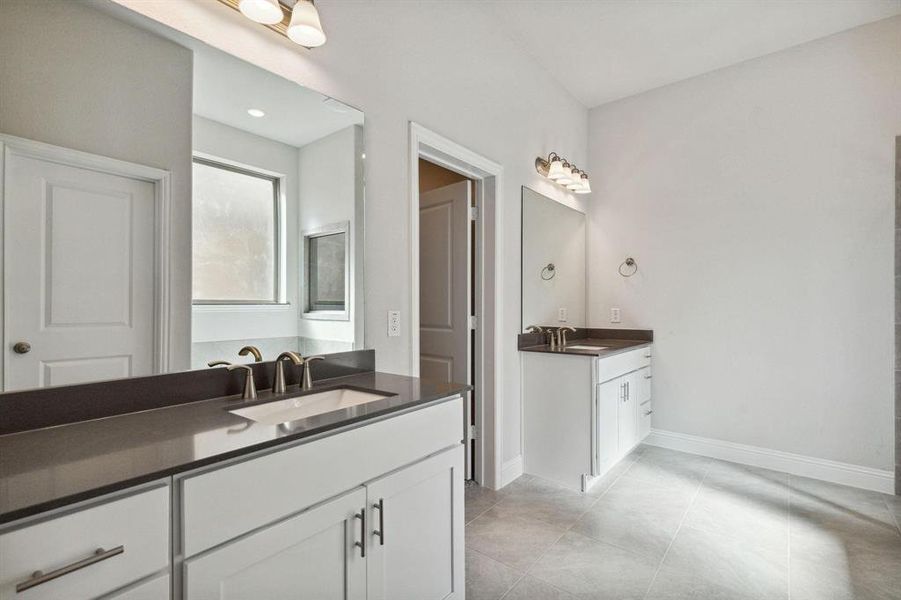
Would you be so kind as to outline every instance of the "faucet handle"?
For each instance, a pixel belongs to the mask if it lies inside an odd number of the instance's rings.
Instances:
[[[231,362],[223,360],[215,360],[213,361],[209,361],[207,364],[209,368],[220,366],[227,366],[232,364]]]
[[[542,327],[535,325],[530,325],[525,328],[525,333],[529,333],[540,334],[544,332],[544,330]]]
[[[246,370],[244,388],[242,394],[242,400],[252,400],[257,398],[257,393],[254,380],[253,370],[249,365],[243,364],[230,364],[226,367],[229,372],[238,369]]]
[[[311,389],[312,385],[311,362],[318,360],[324,360],[325,356],[317,355],[316,356],[312,356],[304,358],[304,363],[305,363],[303,376],[302,389],[307,390]]]

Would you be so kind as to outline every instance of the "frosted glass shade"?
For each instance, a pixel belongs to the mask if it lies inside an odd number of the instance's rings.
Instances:
[[[581,185],[579,189],[575,190],[575,194],[586,194],[591,193],[591,190],[588,175],[583,173],[581,177]]]
[[[555,181],[564,175],[563,170],[563,161],[559,158],[554,158],[549,164],[547,178]]]
[[[318,11],[310,0],[298,0],[293,9],[290,23],[287,32],[288,37],[294,42],[307,47],[317,47],[323,45],[326,41],[326,36],[322,28]]]
[[[572,181],[566,185],[567,189],[571,191],[576,191],[582,188],[581,172],[574,170],[573,172]]]
[[[283,18],[283,13],[278,0],[240,0],[239,5],[239,10],[248,18],[256,22],[264,24],[275,24],[281,22]]]
[[[559,184],[565,186],[569,185],[573,180],[572,167],[567,163],[565,163],[562,168],[561,174],[555,181]]]

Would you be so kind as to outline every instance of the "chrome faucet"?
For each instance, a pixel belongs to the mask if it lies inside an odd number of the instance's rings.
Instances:
[[[284,394],[286,391],[284,364],[285,359],[289,360],[296,366],[304,364],[304,359],[296,353],[291,351],[285,351],[280,354],[275,361],[275,379],[272,390],[274,394]]]
[[[254,357],[254,362],[262,362],[263,359],[260,351],[257,347],[250,345],[241,348],[238,352],[239,356],[246,356],[249,354]]]
[[[304,358],[304,370],[302,384],[302,390],[311,390],[313,382],[311,372],[311,362],[318,360],[323,360],[325,356],[312,356]]]
[[[535,325],[531,325],[525,328],[525,333],[529,333],[540,334],[544,332],[544,330],[542,327]]]
[[[257,393],[254,381],[253,370],[249,365],[243,364],[228,364],[226,368],[230,371],[241,369],[245,370],[245,376],[244,387],[242,393],[242,400],[253,400],[257,398]]]
[[[566,335],[568,331],[569,332],[575,333],[576,329],[570,326],[566,326],[558,328],[557,333],[559,339],[559,343],[560,349],[564,349],[567,343]]]

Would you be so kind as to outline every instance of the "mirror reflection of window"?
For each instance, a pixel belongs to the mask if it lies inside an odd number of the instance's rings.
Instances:
[[[309,307],[311,311],[345,311],[346,258],[345,251],[347,234],[343,232],[315,237],[309,240]]]
[[[280,262],[278,236],[280,215],[278,210],[279,184],[278,178],[203,159],[195,159],[193,169],[193,298],[195,304],[270,304],[279,302],[278,273]]]

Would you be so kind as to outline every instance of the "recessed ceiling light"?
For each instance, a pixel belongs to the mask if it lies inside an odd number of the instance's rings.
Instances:
[[[255,108],[251,108],[247,110],[247,112],[250,116],[258,118],[264,117],[266,113],[263,110]]]

